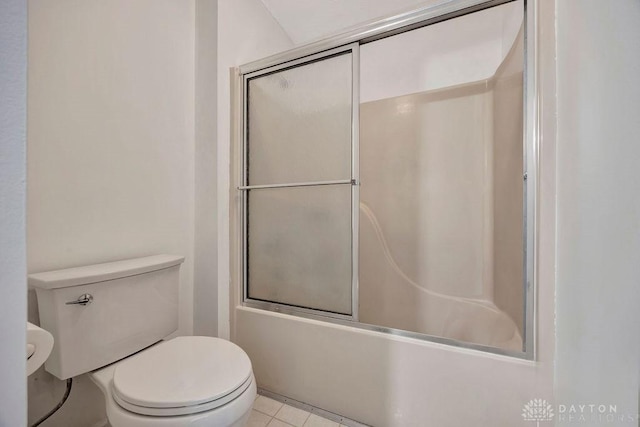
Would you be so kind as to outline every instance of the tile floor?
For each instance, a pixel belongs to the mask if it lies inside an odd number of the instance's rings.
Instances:
[[[261,395],[258,395],[254,403],[253,408],[247,427],[347,427],[338,423],[300,409],[296,408]]]

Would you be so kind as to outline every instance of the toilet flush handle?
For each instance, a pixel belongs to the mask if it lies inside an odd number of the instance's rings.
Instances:
[[[84,294],[80,296],[79,296],[77,300],[73,301],[71,301],[64,303],[67,305],[80,305],[85,306],[93,302],[93,296],[90,294]]]

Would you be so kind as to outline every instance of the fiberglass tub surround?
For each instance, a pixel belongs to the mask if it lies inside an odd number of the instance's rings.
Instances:
[[[523,31],[498,36],[488,27],[455,39],[456,24],[446,22],[365,45],[361,49],[362,67],[360,121],[360,317],[362,322],[511,350],[521,350],[524,318],[523,295],[523,216],[522,177]],[[459,25],[473,26],[476,18],[493,25],[501,19],[519,19],[513,10],[496,8],[461,18]],[[443,37],[450,41],[445,51],[439,44]],[[395,81],[382,89],[378,83],[391,80],[391,74]],[[401,46],[420,47],[420,55]],[[422,81],[411,75],[422,70]],[[465,71],[454,74],[462,62]],[[505,57],[498,56],[504,43]]]
[[[241,192],[243,204],[242,236],[244,297],[247,305],[304,315],[323,316],[362,327],[369,325],[393,332],[486,348],[517,354],[523,351],[527,322],[525,306],[526,260],[524,105],[524,2],[517,1],[366,43],[356,43],[245,74],[245,146]]]

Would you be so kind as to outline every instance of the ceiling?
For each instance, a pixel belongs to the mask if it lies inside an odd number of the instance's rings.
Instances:
[[[302,0],[261,0],[266,7],[295,44],[299,45],[338,32],[342,30],[374,19],[393,15],[403,11],[439,2],[435,0]]]

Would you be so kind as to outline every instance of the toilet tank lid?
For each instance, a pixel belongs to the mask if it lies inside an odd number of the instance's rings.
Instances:
[[[82,285],[116,279],[145,273],[170,267],[181,264],[184,260],[184,256],[163,254],[159,255],[138,258],[65,269],[32,274],[28,275],[28,281],[29,285],[37,288],[50,290],[60,288]]]

